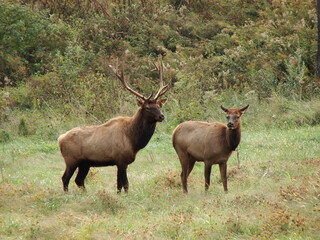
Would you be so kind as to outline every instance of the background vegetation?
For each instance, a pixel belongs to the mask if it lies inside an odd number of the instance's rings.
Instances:
[[[189,1],[185,0],[57,0],[0,0],[0,221],[0,237],[4,239],[99,239],[103,238],[158,239],[168,238],[197,239],[317,239],[319,217],[319,164],[320,82],[316,75],[317,29],[316,2],[312,0],[216,0]],[[165,69],[164,78],[171,88],[167,95],[169,99],[163,110],[167,120],[159,125],[152,140],[129,169],[131,192],[127,195],[115,195],[115,168],[94,169],[89,176],[87,192],[81,192],[72,185],[70,194],[62,194],[60,178],[64,169],[64,163],[57,149],[56,140],[60,133],[78,125],[99,124],[115,116],[134,114],[137,108],[133,96],[124,90],[107,66],[125,62],[125,73],[131,86],[145,95],[158,88],[158,76],[151,63],[162,58]],[[197,165],[190,181],[191,188],[188,196],[182,195],[179,176],[180,166],[170,142],[171,133],[177,124],[187,120],[224,121],[224,115],[219,108],[222,103],[225,107],[252,105],[243,118],[244,134],[238,158],[236,152],[230,162],[229,180],[231,189],[228,195],[223,194],[217,170],[213,172],[215,182],[206,196],[203,191],[203,170],[201,164]]]
[[[212,106],[228,101],[231,94],[242,95],[245,102],[254,100],[267,101],[275,95],[291,100],[310,100],[320,94],[320,83],[316,77],[316,10],[315,1],[287,1],[283,0],[265,1],[244,0],[220,1],[167,1],[163,0],[149,1],[58,0],[7,1],[1,0],[0,5],[1,14],[0,39],[0,53],[1,119],[5,120],[7,112],[13,109],[40,109],[50,107],[66,117],[75,108],[102,121],[122,112],[129,114],[133,105],[132,97],[126,93],[107,67],[108,64],[116,64],[117,60],[126,63],[126,74],[131,80],[131,85],[146,95],[153,89],[157,88],[157,73],[152,71],[150,60],[162,57],[165,65],[165,80],[171,84],[170,109],[178,109],[170,119],[180,122],[189,119],[209,117]],[[229,102],[241,106],[242,102]]]

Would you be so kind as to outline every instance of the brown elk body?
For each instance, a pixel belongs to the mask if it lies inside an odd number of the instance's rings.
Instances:
[[[172,139],[174,147],[178,155],[182,168],[181,178],[184,192],[187,193],[187,179],[194,166],[196,161],[204,162],[205,168],[205,190],[208,190],[210,183],[210,179],[211,169],[213,164],[219,164],[220,173],[222,180],[224,191],[228,192],[227,183],[227,162],[231,154],[237,147],[241,139],[241,122],[240,117],[250,105],[248,105],[241,109],[233,108],[227,109],[221,106],[222,110],[227,113],[228,124],[227,125],[217,122],[210,123],[198,121],[191,121],[183,122],[175,128]]]
[[[160,82],[161,86],[160,89],[153,99],[147,98],[131,89],[124,80],[123,72],[120,76],[114,68],[110,66],[116,75],[129,91],[139,97],[137,101],[139,108],[135,115],[131,117],[121,117],[113,118],[103,125],[93,126],[77,127],[61,135],[58,139],[58,143],[63,157],[65,161],[66,167],[65,171],[62,177],[63,187],[64,191],[68,191],[68,186],[70,179],[78,167],[78,172],[75,181],[78,186],[84,188],[84,181],[89,171],[90,167],[111,166],[116,165],[118,169],[117,178],[117,188],[119,193],[123,187],[126,193],[128,191],[127,166],[134,162],[137,152],[146,146],[155,131],[156,123],[164,120],[164,116],[160,109],[167,99],[156,100],[167,91],[169,85],[163,86],[161,77]]]

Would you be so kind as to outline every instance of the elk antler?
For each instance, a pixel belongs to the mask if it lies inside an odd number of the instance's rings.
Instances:
[[[152,63],[157,71],[159,72],[159,80],[160,88],[156,95],[155,94],[154,100],[158,99],[161,96],[168,90],[169,86],[168,84],[164,86],[163,85],[163,63],[161,58],[161,61],[159,65],[159,66],[154,62],[152,62]]]
[[[145,97],[141,94],[137,92],[128,86],[126,82],[125,83],[124,74],[124,67],[122,64],[122,71],[120,76],[119,74],[116,68],[115,68],[111,65],[109,65],[109,66],[117,77],[119,79],[126,89],[127,89],[132,93],[138,97],[143,99],[144,100],[148,100],[152,97],[153,93],[147,98]]]

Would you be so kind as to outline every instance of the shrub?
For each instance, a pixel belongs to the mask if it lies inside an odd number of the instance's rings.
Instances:
[[[8,142],[10,139],[10,134],[4,130],[0,130],[0,143]]]
[[[2,23],[0,26],[0,44],[3,48],[0,48],[0,86],[8,85],[8,81],[11,85],[15,85],[31,74],[41,71],[45,71],[44,64],[50,62],[50,53],[55,51],[64,49],[66,45],[66,40],[69,35],[67,29],[60,23],[54,23],[52,18],[50,19],[48,12],[30,8],[29,6],[9,2],[1,1],[0,4],[0,22]]]
[[[32,108],[40,108],[45,104],[64,114],[74,114],[78,112],[85,116],[93,116],[101,120],[113,115],[132,113],[135,109],[133,105],[133,97],[125,93],[107,66],[119,61],[127,63],[125,73],[131,86],[147,96],[158,84],[157,73],[150,70],[149,58],[161,56],[165,64],[165,81],[170,82],[171,88],[169,109],[173,119],[178,123],[185,120],[210,118],[213,114],[210,106],[218,106],[222,101],[235,106],[248,100],[247,93],[261,102],[277,97],[284,97],[293,101],[302,101],[311,99],[320,93],[320,84],[316,76],[315,58],[317,51],[317,16],[313,0],[299,1],[280,0],[268,1],[249,0],[187,1],[183,0],[165,1],[85,1],[63,0],[59,1],[47,0],[24,0],[22,4],[5,1],[0,1],[1,20],[0,33],[0,86],[14,86],[10,91],[10,104],[1,104],[1,110],[9,107]]]
[[[29,131],[26,124],[25,120],[23,118],[21,119],[20,120],[18,128],[18,134],[21,136],[27,136],[29,135]]]
[[[17,86],[17,87],[10,89],[10,99],[9,99],[11,107],[17,107],[21,109],[29,109],[33,107],[34,105],[34,104],[31,92],[32,92],[32,88],[31,90],[26,84],[22,83]]]

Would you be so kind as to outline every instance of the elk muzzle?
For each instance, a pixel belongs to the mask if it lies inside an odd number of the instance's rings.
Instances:
[[[229,129],[233,129],[234,128],[234,124],[232,122],[228,122],[227,126]]]
[[[160,114],[157,121],[160,122],[162,122],[165,118],[166,117],[162,114]]]

